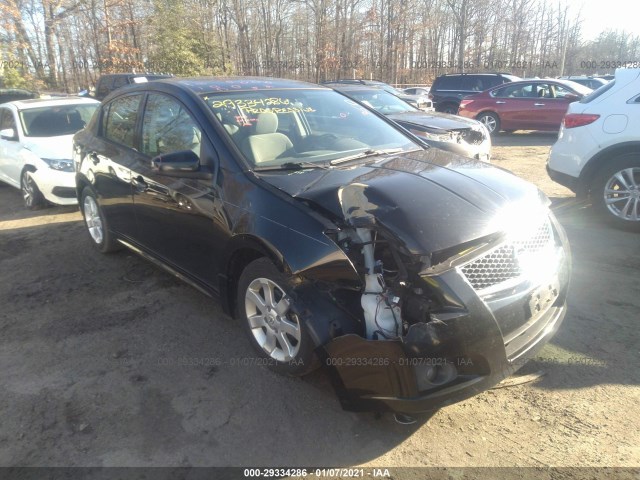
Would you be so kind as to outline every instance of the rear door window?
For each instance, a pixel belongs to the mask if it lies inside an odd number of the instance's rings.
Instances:
[[[468,75],[463,77],[462,90],[469,91],[480,92],[485,90],[493,86],[488,82],[491,77],[485,76],[472,75]]]
[[[441,77],[438,87],[439,90],[460,90],[462,86],[462,78],[458,76],[453,76],[449,77]]]

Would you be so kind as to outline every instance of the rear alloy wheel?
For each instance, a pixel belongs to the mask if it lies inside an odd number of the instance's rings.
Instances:
[[[592,185],[591,196],[593,204],[600,214],[613,223],[625,227],[640,229],[640,160],[637,155],[625,155],[604,168],[597,174]]]
[[[250,263],[241,274],[238,286],[237,313],[244,325],[252,345],[268,366],[276,372],[296,376],[305,374],[316,368],[317,362],[313,349],[313,345],[304,322],[297,314],[294,300],[288,295],[290,281],[269,259],[261,258]]]
[[[476,119],[485,125],[491,135],[498,133],[500,130],[500,119],[495,113],[491,112],[487,112],[480,114]]]
[[[100,252],[106,253],[119,250],[121,247],[113,238],[108,228],[108,224],[97,202],[95,191],[89,187],[85,187],[82,193],[80,206],[83,214],[89,235],[93,243]]]
[[[32,171],[26,169],[22,171],[21,182],[21,190],[25,206],[27,209],[34,210],[38,209],[44,206],[46,202],[44,197],[40,191],[31,175]]]

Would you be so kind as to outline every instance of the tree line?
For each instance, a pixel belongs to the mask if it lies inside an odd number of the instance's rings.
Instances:
[[[595,41],[583,41],[582,18],[563,0],[372,0],[0,0],[0,73],[3,86],[74,92],[91,87],[101,73],[132,72],[169,73],[180,76],[219,75],[268,75],[316,82],[338,78],[374,78],[396,84],[428,84],[441,73],[491,71],[507,72],[526,77],[611,72],[614,68],[640,62],[640,36],[624,32],[604,31]]]

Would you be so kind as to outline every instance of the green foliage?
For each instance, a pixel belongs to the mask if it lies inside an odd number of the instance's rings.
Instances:
[[[30,76],[25,74],[13,55],[8,55],[7,59],[2,61],[3,68],[0,72],[1,76],[1,86],[5,88],[27,88],[31,82]]]
[[[170,73],[181,76],[195,76],[207,73],[206,57],[207,45],[194,36],[197,30],[189,25],[195,24],[196,19],[189,18],[184,3],[170,0],[153,0],[154,12],[152,19],[152,26],[153,50],[150,54],[147,69],[155,72]]]

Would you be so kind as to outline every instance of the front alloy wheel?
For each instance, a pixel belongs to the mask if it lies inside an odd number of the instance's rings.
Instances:
[[[118,250],[122,248],[120,244],[115,240],[109,230],[107,221],[96,199],[96,195],[93,189],[87,186],[83,189],[80,203],[81,211],[84,217],[86,227],[93,244],[100,252],[106,253]]]
[[[21,190],[24,202],[26,208],[32,210],[38,209],[44,205],[45,201],[43,196],[32,177],[30,170],[24,170],[21,179]]]
[[[85,216],[85,220],[90,236],[96,244],[101,244],[104,239],[104,233],[102,220],[98,209],[98,205],[93,197],[89,195],[85,197],[83,204],[83,208]]]
[[[242,321],[251,343],[260,356],[265,359],[264,363],[276,372],[291,375],[304,375],[317,367],[317,360],[314,353],[314,347],[305,322],[297,313],[296,302],[289,294],[291,290],[291,278],[282,273],[268,258],[260,258],[250,263],[243,271],[238,282],[237,315]]]
[[[251,331],[256,341],[266,354],[275,360],[281,362],[288,362],[295,358],[300,348],[301,336],[300,321],[295,313],[290,312],[290,301],[282,288],[274,282],[266,278],[257,278],[250,283],[245,294],[245,310]]]

